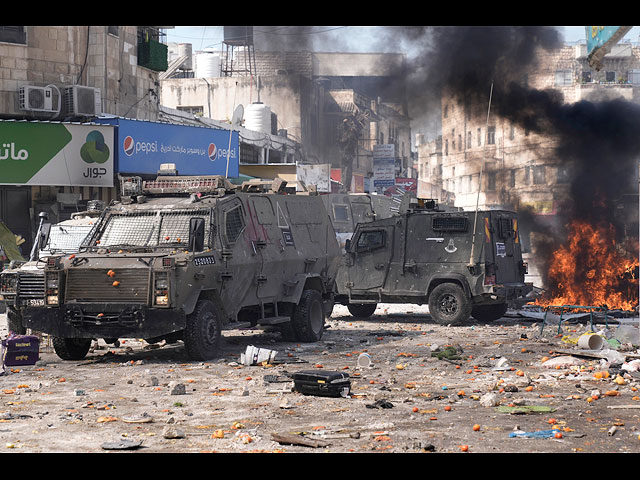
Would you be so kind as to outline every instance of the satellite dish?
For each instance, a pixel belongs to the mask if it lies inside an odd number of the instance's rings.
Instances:
[[[235,109],[232,118],[231,123],[233,127],[237,126],[241,124],[243,120],[244,109],[242,104],[239,104]]]

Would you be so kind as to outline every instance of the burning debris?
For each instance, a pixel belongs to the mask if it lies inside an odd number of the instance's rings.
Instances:
[[[568,242],[553,252],[548,271],[549,291],[535,303],[542,306],[559,305],[585,305],[606,306],[610,309],[633,310],[638,304],[638,280],[637,276],[638,260],[617,247],[614,227],[610,224],[593,225],[585,221],[573,220],[569,226]]]

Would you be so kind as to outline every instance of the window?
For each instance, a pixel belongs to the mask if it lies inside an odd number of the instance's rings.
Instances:
[[[514,140],[515,136],[515,128],[513,124],[510,125],[509,138],[510,140]]]
[[[233,243],[237,240],[244,228],[244,221],[242,213],[241,207],[242,206],[238,205],[225,213],[225,231],[226,239],[228,243]]]
[[[528,166],[524,167],[524,171],[523,184],[528,185],[530,182],[530,168],[531,167]]]
[[[384,230],[377,230],[375,231],[365,231],[361,232],[358,238],[356,249],[357,252],[366,251],[372,250],[384,246],[385,234]]]
[[[193,115],[199,116],[203,116],[204,112],[203,106],[177,106],[177,110],[183,111]]]
[[[337,221],[341,222],[345,222],[349,221],[349,216],[347,206],[343,204],[335,204],[334,206],[333,204],[334,220]]]
[[[540,185],[545,183],[545,169],[544,165],[540,166],[534,166],[533,169],[533,183],[536,185]]]
[[[26,44],[26,33],[23,26],[0,26],[0,41],[3,42],[22,44]]]
[[[496,127],[494,126],[490,126],[492,127],[488,127],[488,134],[487,143],[490,145],[494,145],[495,143],[495,135]]]
[[[460,133],[458,136],[458,150],[461,151],[463,146],[462,137]]]
[[[573,83],[572,74],[572,70],[557,70],[555,73],[555,86],[569,86]]]
[[[466,217],[456,216],[442,215],[438,215],[433,217],[432,222],[432,228],[434,231],[443,232],[445,231],[450,232],[466,232],[468,229],[468,222]]]
[[[615,71],[606,71],[605,74],[605,81],[608,83],[615,83],[616,75]]]
[[[469,131],[467,134],[467,148],[471,148],[472,146],[472,133]]]
[[[449,151],[449,148],[448,139],[445,139],[445,150],[444,154],[447,155],[448,155]]]
[[[630,84],[636,85],[640,84],[640,70],[630,70],[627,75],[627,79]]]
[[[495,191],[496,189],[496,172],[488,172],[487,175],[487,190],[490,191]]]
[[[570,182],[570,177],[568,169],[568,167],[564,166],[559,166],[557,172],[557,183],[561,183],[565,184]]]
[[[481,132],[481,128],[477,128],[477,145],[480,146],[481,146],[482,139]]]
[[[581,75],[582,84],[583,83],[591,83],[592,81],[592,72],[590,71],[583,71]]]
[[[119,26],[108,26],[107,28],[108,33],[115,36],[119,36]]]

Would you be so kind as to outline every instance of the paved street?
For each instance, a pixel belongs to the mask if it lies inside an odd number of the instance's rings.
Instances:
[[[84,361],[63,362],[44,344],[40,362],[33,366],[9,367],[0,380],[0,450],[22,452],[107,452],[121,449],[138,452],[434,452],[438,453],[559,452],[640,452],[638,375],[600,358],[589,357],[575,345],[575,339],[590,327],[586,321],[565,322],[562,334],[557,336],[557,325],[546,325],[541,334],[541,321],[509,314],[492,324],[468,323],[453,328],[433,323],[425,306],[380,305],[372,318],[358,321],[337,305],[321,342],[301,345],[281,341],[279,334],[256,331],[226,331],[222,357],[210,362],[188,361],[181,345],[151,346],[140,340],[125,340],[117,349],[100,342]],[[321,397],[293,392],[287,375],[304,370],[348,372],[352,387],[349,397]],[[239,362],[248,345],[277,351],[274,362],[248,366]],[[616,350],[603,350],[631,365],[638,351],[624,344]],[[365,351],[373,363],[368,367],[358,368],[357,359]]]

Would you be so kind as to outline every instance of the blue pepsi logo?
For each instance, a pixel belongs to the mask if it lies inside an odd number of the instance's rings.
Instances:
[[[134,139],[130,136],[126,136],[123,142],[123,148],[126,155],[131,156],[134,152],[135,148],[135,144]]]

